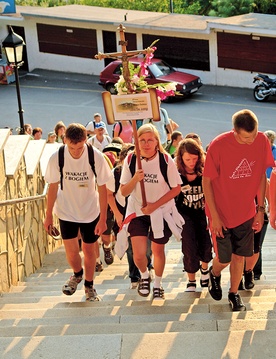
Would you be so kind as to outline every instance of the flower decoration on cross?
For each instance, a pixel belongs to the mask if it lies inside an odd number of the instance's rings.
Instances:
[[[146,78],[149,73],[148,68],[152,63],[152,59],[154,56],[154,52],[157,48],[153,45],[159,40],[157,40],[148,48],[143,60],[139,66],[135,66],[131,61],[131,60],[127,62],[128,70],[129,75],[127,81],[124,74],[124,70],[122,67],[122,73],[119,78],[118,82],[115,85],[118,95],[121,95],[131,93],[140,93],[147,92],[151,88],[155,88],[157,96],[162,100],[164,100],[170,96],[175,96],[176,88],[176,83],[172,82],[166,83],[161,83],[150,85],[147,83]]]

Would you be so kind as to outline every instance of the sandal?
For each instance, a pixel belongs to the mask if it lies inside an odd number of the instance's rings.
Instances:
[[[139,280],[138,289],[138,294],[143,297],[147,297],[150,293],[150,284],[151,278],[149,277],[145,279],[140,278],[142,279]]]
[[[201,287],[208,287],[209,283],[209,272],[208,268],[205,270],[201,268],[203,267],[200,267],[201,276],[200,283]]]
[[[156,299],[165,299],[164,293],[164,289],[161,287],[159,288],[153,288],[153,300]]]

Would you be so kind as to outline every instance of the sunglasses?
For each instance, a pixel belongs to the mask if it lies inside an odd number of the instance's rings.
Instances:
[[[184,137],[187,138],[197,139],[200,137],[197,135],[191,135]]]
[[[49,225],[48,229],[48,233],[52,238],[56,240],[60,240],[61,238],[60,232],[59,231],[55,226],[51,225]]]

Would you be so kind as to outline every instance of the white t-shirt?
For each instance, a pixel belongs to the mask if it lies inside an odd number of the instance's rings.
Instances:
[[[162,145],[166,143],[167,141],[167,137],[166,126],[170,123],[167,111],[166,110],[162,108],[161,110],[160,108],[160,121],[153,121],[150,119],[145,119],[143,122],[143,124],[150,123],[155,126],[158,131],[160,137],[160,141]]]
[[[160,199],[165,194],[170,191],[170,189],[163,176],[160,169],[159,162],[159,154],[153,160],[147,161],[143,160],[141,161],[145,176],[144,177],[144,181],[146,197],[147,202],[153,203]],[[171,188],[173,188],[182,183],[179,173],[173,160],[169,155],[168,157],[168,167],[167,171],[168,175],[168,180],[170,184]],[[128,159],[128,155],[124,161],[120,183],[124,184],[128,183],[131,179],[132,175],[129,168]],[[135,201],[142,205],[142,200],[140,184],[141,183],[137,183],[133,191],[130,195]],[[143,215],[142,211],[141,213],[137,213],[137,215]],[[137,168],[137,162],[136,164],[136,170]]]
[[[94,132],[95,128],[95,123],[96,123],[93,119],[92,121],[88,122],[86,126],[85,126],[87,131],[89,131]],[[107,130],[106,127],[105,123],[102,120],[101,123],[102,121],[105,128],[104,134],[109,135]]]
[[[102,152],[105,147],[109,144],[110,144],[112,140],[111,139],[109,136],[105,135],[104,134],[104,138],[102,142],[98,141],[98,140],[95,134],[94,136],[93,136],[86,141],[91,144],[100,151]]]
[[[73,222],[86,223],[92,222],[98,217],[100,209],[99,208],[98,192],[96,189],[95,177],[90,165],[88,155],[88,150],[86,145],[83,153],[79,159],[74,159],[69,152],[67,146],[65,146],[64,156],[63,179],[63,191],[59,187],[54,207],[54,212],[60,219]],[[94,153],[95,171],[97,175],[97,179],[96,181],[99,186],[106,184],[112,175],[111,171],[106,161],[103,156],[98,150],[94,148]],[[58,150],[50,157],[45,174],[45,180],[49,183],[56,183],[60,181],[60,170],[58,162]]]

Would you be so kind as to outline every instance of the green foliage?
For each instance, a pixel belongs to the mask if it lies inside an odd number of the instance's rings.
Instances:
[[[253,12],[271,14],[276,14],[276,4],[275,0],[204,0],[127,0],[16,0],[16,5],[50,7],[74,4],[83,5],[104,7],[117,8],[128,10],[135,10],[170,13],[170,1],[173,6],[173,13],[185,14],[204,15],[226,17],[238,15]]]
[[[239,15],[248,13],[253,12],[253,1],[251,0],[215,0],[211,2],[212,8],[207,15],[212,16],[227,17]]]

